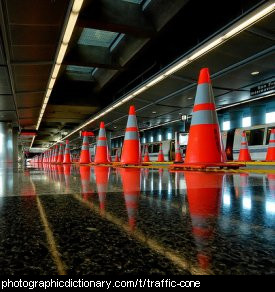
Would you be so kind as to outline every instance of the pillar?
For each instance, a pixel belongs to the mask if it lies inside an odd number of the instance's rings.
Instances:
[[[242,111],[230,111],[229,113],[230,129],[239,128],[243,127],[242,126],[242,119],[243,115]],[[226,120],[225,118],[224,121]],[[223,128],[222,126],[221,128]]]
[[[265,124],[266,106],[264,105],[259,105],[257,106],[252,106],[251,109],[251,126]]]
[[[14,162],[14,157],[17,152],[17,141],[17,132],[16,134],[14,133],[12,128],[12,124],[8,122],[0,122],[0,163],[12,163]],[[15,159],[16,163],[18,159]]]

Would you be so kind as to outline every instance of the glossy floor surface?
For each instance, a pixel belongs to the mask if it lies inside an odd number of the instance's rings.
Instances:
[[[0,274],[133,274],[275,274],[275,174],[200,172],[169,172],[168,169],[94,167],[70,165],[63,166],[51,165],[27,167],[16,169],[2,165],[0,172]]]

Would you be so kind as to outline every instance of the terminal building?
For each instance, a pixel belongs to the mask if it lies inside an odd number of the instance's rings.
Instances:
[[[275,0],[224,1],[218,5],[210,1],[188,0],[38,0],[2,0],[0,6],[0,273],[14,275],[154,275],[228,275],[275,274],[275,13]]]

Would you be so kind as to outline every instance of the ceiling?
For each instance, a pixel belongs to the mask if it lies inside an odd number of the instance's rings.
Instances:
[[[269,1],[242,0],[224,3],[220,8],[210,1],[186,0],[85,0],[81,10],[73,34],[36,137],[32,147],[43,147],[55,142],[94,115],[155,74],[162,71],[168,65],[244,14]],[[266,80],[274,79],[275,43],[275,18],[273,13],[254,25],[168,77],[103,117],[108,129],[115,135],[121,134],[125,127],[129,105],[135,104],[140,128],[145,128],[178,119],[180,114],[190,114],[193,106],[197,76],[201,67],[209,67],[211,74],[217,107],[223,106],[250,99],[250,88]],[[2,21],[1,26],[0,61],[0,120],[11,121],[21,129],[35,129],[60,41],[62,36],[72,1],[54,0],[26,1],[14,0],[3,0],[1,4]],[[94,130],[98,128],[99,120],[85,128]],[[252,77],[250,73],[256,70],[261,73]],[[226,13],[217,13],[217,8],[222,9]],[[24,146],[29,146],[31,141],[27,140]],[[69,139],[77,137],[78,132]]]

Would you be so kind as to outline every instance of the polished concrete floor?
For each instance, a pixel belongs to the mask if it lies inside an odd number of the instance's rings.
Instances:
[[[5,166],[0,167],[0,274],[98,274],[161,274],[165,275],[194,274],[275,274],[275,174],[207,172],[170,172],[166,169],[132,168],[113,168],[105,167],[40,165],[16,169]]]

